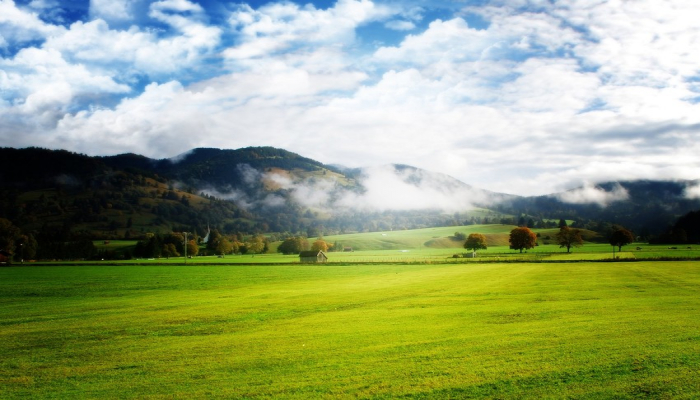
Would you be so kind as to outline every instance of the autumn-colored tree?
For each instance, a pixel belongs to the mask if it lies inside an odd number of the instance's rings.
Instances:
[[[537,240],[536,234],[526,227],[519,227],[512,230],[510,234],[509,240],[511,249],[519,250],[521,254],[524,249],[530,249],[535,247]]]
[[[563,225],[560,229],[556,236],[556,240],[560,247],[561,248],[566,248],[568,253],[570,253],[570,247],[579,247],[583,245],[583,240],[579,229],[572,229],[565,225]]]
[[[316,251],[320,251],[327,252],[328,250],[328,243],[324,241],[325,240],[318,238],[311,246],[311,250]]]
[[[247,253],[260,254],[264,252],[265,246],[265,239],[260,235],[255,235],[249,239],[246,243]]]
[[[609,242],[613,247],[618,247],[618,251],[621,251],[621,247],[628,244],[632,243],[634,240],[634,236],[632,232],[619,225],[615,225],[611,234]]]
[[[195,241],[196,240],[190,240],[187,244],[187,255],[193,257],[197,255],[199,251],[199,247]]]
[[[475,252],[479,249],[487,249],[486,237],[482,234],[478,233],[472,233],[467,237],[466,241],[463,246],[465,249],[472,250]]]
[[[233,246],[231,242],[226,238],[226,237],[223,236],[219,237],[217,241],[215,250],[217,254],[223,255],[231,253]]]

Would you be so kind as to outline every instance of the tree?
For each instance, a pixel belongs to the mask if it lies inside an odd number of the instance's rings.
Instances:
[[[265,238],[260,235],[256,235],[252,237],[246,243],[247,253],[258,254],[264,253],[265,245]]]
[[[169,259],[170,256],[176,257],[180,255],[176,248],[175,244],[171,243],[166,243],[165,245],[164,243],[161,253],[162,255]]]
[[[17,252],[16,256],[22,263],[25,258],[31,260],[35,258],[37,253],[38,244],[36,240],[32,234],[27,235],[21,235],[18,240],[16,252]]]
[[[510,234],[509,240],[511,249],[519,250],[521,254],[524,249],[530,249],[535,247],[537,240],[536,234],[526,227],[519,227],[512,230]]]
[[[20,234],[20,229],[17,227],[10,221],[4,218],[0,218],[0,250],[3,250],[11,254],[15,254],[15,241],[19,238]]]
[[[556,236],[556,240],[560,247],[561,248],[566,248],[568,253],[570,253],[570,247],[579,247],[583,245],[583,240],[580,231],[577,229],[572,229],[565,225],[560,228],[560,230]]]
[[[618,251],[621,251],[621,247],[628,244],[632,243],[634,240],[634,236],[632,232],[628,230],[621,226],[615,225],[611,234],[609,242],[612,246],[618,247]]]
[[[229,253],[232,251],[233,247],[232,243],[225,237],[222,236],[218,238],[217,243],[215,249],[216,253],[217,253],[223,256],[224,255]]]
[[[320,251],[327,252],[328,250],[328,243],[324,241],[325,240],[318,238],[311,246],[311,250],[316,251]]]
[[[209,234],[209,238],[206,247],[207,250],[211,250],[215,253],[219,253],[217,249],[218,245],[218,243],[222,237],[222,235],[216,229],[212,229]]]
[[[199,251],[199,247],[196,243],[195,240],[190,240],[187,244],[187,255],[193,257],[197,255]]]
[[[471,250],[475,252],[479,249],[487,249],[486,237],[482,234],[478,233],[471,233],[467,238],[465,243],[463,247],[466,249]]]
[[[307,239],[300,236],[294,237],[289,237],[283,241],[283,243],[278,247],[277,251],[287,255],[288,254],[297,254],[302,251],[309,249],[309,244]]]
[[[564,227],[566,227],[568,226],[566,220],[562,219],[560,219],[558,225],[558,226],[560,229]]]

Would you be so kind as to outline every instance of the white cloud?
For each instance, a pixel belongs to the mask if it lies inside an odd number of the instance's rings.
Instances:
[[[151,83],[139,97],[122,101],[114,110],[108,109],[86,110],[64,116],[57,124],[56,132],[58,141],[75,143],[78,151],[84,152],[94,148],[94,143],[100,143],[99,154],[114,154],[136,150],[138,153],[153,155],[152,149],[158,149],[158,156],[176,154],[196,146],[208,129],[206,118],[201,115],[206,109],[200,102],[198,95],[189,93],[192,97],[188,98],[181,85],[176,82],[170,82],[160,85]]]
[[[93,93],[124,93],[130,91],[129,87],[115,82],[111,77],[94,73],[83,65],[69,64],[58,51],[33,48],[27,48],[22,50],[11,60],[0,59],[0,67],[3,71],[0,75],[0,84],[19,112],[29,116],[34,115],[52,115],[52,119],[56,118],[69,107],[73,99],[77,96]],[[56,122],[53,120],[46,123]]]
[[[416,28],[416,26],[413,22],[409,21],[399,20],[393,20],[385,23],[385,27],[392,30],[401,31],[407,31],[412,30]]]
[[[409,62],[415,65],[427,65],[444,60],[451,62],[463,60],[477,60],[481,57],[482,51],[498,41],[488,37],[486,32],[472,29],[461,17],[446,21],[437,20],[430,23],[429,28],[424,32],[418,35],[410,35],[397,47],[381,47],[375,52],[374,57],[378,62],[392,63]]]
[[[381,212],[387,210],[411,211],[416,210],[435,210],[445,212],[464,211],[473,208],[474,203],[485,204],[491,196],[481,190],[473,189],[445,175],[422,170],[404,169],[389,165],[365,169],[358,181],[362,188],[361,192],[347,189],[331,177],[327,179],[302,178],[275,171],[262,174],[246,165],[240,165],[236,168],[249,186],[262,181],[266,186],[284,190],[292,201],[301,206],[330,213],[343,213],[349,211]],[[229,194],[216,193],[217,197],[228,198],[240,202],[247,208],[258,205],[279,207],[284,204],[279,196],[267,196],[257,201],[235,191]]]
[[[125,21],[133,19],[133,12],[132,8],[135,0],[90,0],[90,14],[93,19],[101,19],[107,21]]]
[[[365,191],[359,194],[352,192],[347,192],[336,204],[341,207],[371,211],[400,210],[399,211],[429,209],[440,210],[445,212],[462,211],[473,208],[474,203],[484,203],[488,197],[481,191],[457,184],[452,178],[442,175],[420,170],[416,171],[411,169],[398,170],[393,166],[382,166],[366,169],[359,181]]]
[[[368,0],[339,0],[333,7],[325,10],[317,9],[310,5],[303,7],[290,3],[270,3],[255,10],[247,5],[242,5],[231,15],[230,24],[239,32],[239,43],[234,47],[228,49],[222,54],[230,60],[240,62],[252,58],[273,56],[279,52],[300,46],[304,48],[311,46],[347,46],[355,41],[355,28],[368,22],[385,18],[391,15],[391,11]]]
[[[135,75],[146,74],[156,77],[168,73],[172,73],[195,65],[209,52],[215,47],[219,39],[219,29],[205,27],[194,21],[189,25],[183,23],[181,28],[187,31],[181,35],[158,37],[155,33],[142,31],[135,26],[127,30],[112,30],[105,21],[98,19],[90,22],[74,22],[68,30],[58,30],[43,43],[41,50],[29,48],[25,50],[48,52],[63,59],[67,63],[73,63],[73,68],[79,68],[89,71],[93,74],[107,76],[125,82],[133,81]]]
[[[475,186],[517,194],[547,194],[576,183],[628,179],[697,179],[700,174],[700,110],[699,57],[700,29],[695,20],[700,5],[690,1],[591,2],[587,1],[541,2],[493,0],[413,30],[399,44],[372,49],[361,27],[372,22],[406,28],[429,16],[425,10],[396,3],[390,5],[366,0],[341,0],[325,10],[288,2],[270,2],[256,9],[244,4],[233,7],[225,25],[212,24],[206,3],[183,0],[156,1],[148,4],[135,0],[91,3],[91,20],[73,22],[68,28],[51,24],[9,0],[0,1],[0,34],[6,57],[0,60],[0,125],[20,134],[22,144],[49,144],[89,153],[136,152],[163,158],[199,146],[236,148],[251,145],[275,145],[326,162],[360,166],[402,163],[447,173]],[[488,23],[482,27],[470,26],[466,14],[478,14]],[[35,0],[36,11],[50,1]],[[34,48],[15,49],[30,42]],[[20,139],[2,138],[10,145]],[[123,30],[124,20],[135,25]],[[153,26],[137,25],[147,19]]]
[[[625,188],[618,184],[613,187],[611,191],[607,191],[603,189],[589,184],[587,184],[580,188],[557,194],[556,196],[559,200],[567,203],[580,204],[596,204],[602,207],[606,206],[613,202],[626,200],[629,198],[629,194]]]
[[[13,0],[0,0],[0,35],[6,43],[19,43],[42,39],[60,33],[64,28],[43,22],[35,12],[28,12],[17,7]]]
[[[688,184],[684,191],[684,197],[688,199],[700,199],[700,183],[696,182]]]

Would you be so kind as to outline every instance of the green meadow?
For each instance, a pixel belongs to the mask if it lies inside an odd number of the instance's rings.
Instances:
[[[378,232],[369,232],[327,236],[322,239],[329,243],[353,250],[348,252],[338,251],[328,252],[329,263],[346,264],[379,263],[474,263],[507,261],[512,262],[543,262],[600,261],[616,259],[629,260],[679,260],[700,259],[700,245],[690,246],[684,245],[671,249],[666,245],[652,245],[641,243],[627,245],[619,252],[607,244],[587,241],[598,235],[590,231],[583,231],[585,241],[583,247],[573,248],[570,254],[553,242],[558,229],[534,229],[539,235],[538,246],[522,253],[509,248],[509,232],[515,227],[510,225],[470,225]],[[266,254],[213,256],[199,256],[186,260],[191,264],[299,264],[298,255],[283,255],[275,252],[280,242],[271,243],[270,252]],[[455,240],[453,236],[457,231],[464,234],[481,233],[487,238],[488,249],[479,251],[477,259],[453,258],[468,251],[462,248],[464,240]],[[132,251],[137,241],[111,240],[108,245],[100,241],[94,242],[98,250],[119,252]],[[181,264],[186,261],[181,257],[120,261],[119,264]],[[83,264],[94,264],[94,260]],[[67,262],[75,265],[75,260]]]
[[[46,398],[262,398],[398,398],[609,399],[664,398],[691,399],[700,397],[700,263],[695,261],[535,263],[445,263],[353,265],[223,265],[17,266],[0,268],[0,393],[2,399]]]

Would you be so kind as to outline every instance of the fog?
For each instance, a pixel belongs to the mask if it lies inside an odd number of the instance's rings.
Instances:
[[[615,184],[611,191],[607,191],[588,183],[582,187],[553,195],[562,202],[576,204],[597,204],[602,207],[604,207],[614,202],[627,200],[629,197],[629,192],[618,183]]]
[[[496,195],[489,192],[473,188],[449,176],[409,167],[389,165],[367,168],[356,178],[359,187],[345,186],[334,176],[303,178],[290,174],[286,171],[259,172],[246,164],[240,164],[235,167],[250,190],[257,185],[280,190],[279,194],[271,194],[267,191],[250,194],[243,190],[231,188],[227,190],[208,187],[199,190],[215,197],[235,201],[241,208],[283,206],[286,199],[280,194],[285,192],[286,198],[303,207],[331,213],[353,211],[370,212],[397,211],[433,210],[449,213],[459,211],[466,211],[477,206],[487,205]]]

